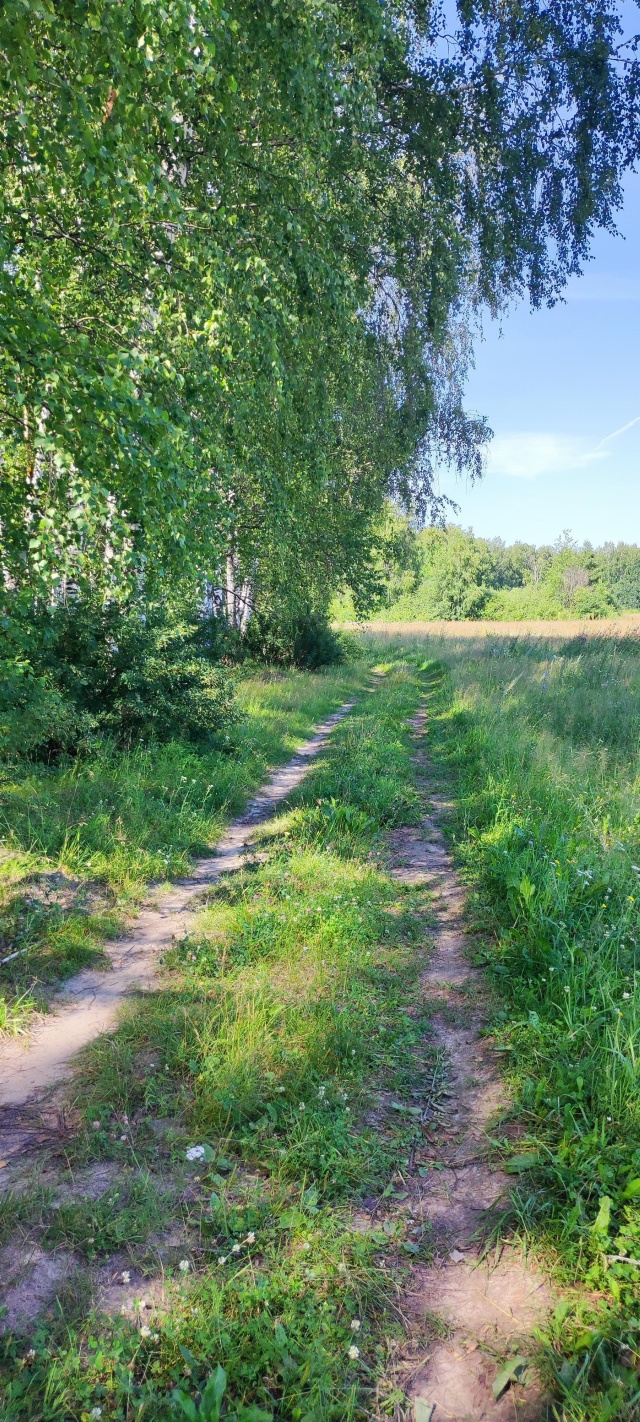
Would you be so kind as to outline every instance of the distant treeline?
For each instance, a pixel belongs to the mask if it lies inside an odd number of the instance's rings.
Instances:
[[[522,620],[582,617],[601,618],[640,608],[640,546],[611,542],[594,549],[588,542],[580,545],[567,532],[552,545],[538,547],[521,541],[507,546],[503,540],[476,538],[472,532],[451,524],[445,528],[429,528],[414,537],[401,573],[388,570],[384,591],[374,614],[391,620],[476,619]],[[344,601],[337,615],[354,615]]]

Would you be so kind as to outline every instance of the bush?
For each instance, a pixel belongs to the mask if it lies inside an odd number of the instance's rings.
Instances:
[[[11,758],[21,754],[48,758],[60,753],[75,750],[82,741],[87,739],[94,725],[93,717],[80,710],[43,676],[37,676],[26,659],[15,657],[0,659],[0,756]]]
[[[196,621],[180,620],[164,609],[122,608],[114,603],[101,608],[84,601],[71,606],[30,613],[27,623],[29,651],[10,660],[0,693],[0,742],[5,753],[38,754],[73,750],[90,731],[105,731],[125,746],[147,740],[162,742],[175,738],[206,742],[227,733],[239,717],[234,702],[234,683],[226,667],[214,664],[201,644],[201,627]],[[19,627],[13,641],[20,642]]]
[[[313,670],[324,665],[345,663],[346,658],[346,647],[342,636],[333,630],[325,615],[313,613],[279,616],[257,613],[252,618],[243,639],[243,650],[263,661]]]

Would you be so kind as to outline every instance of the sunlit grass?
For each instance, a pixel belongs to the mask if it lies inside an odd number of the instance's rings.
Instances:
[[[0,767],[0,829],[4,851],[0,860],[0,959],[18,951],[19,956],[0,969],[0,989],[7,1004],[29,989],[45,1004],[39,985],[52,987],[85,965],[100,962],[106,940],[124,926],[123,913],[134,909],[149,881],[162,882],[185,873],[194,855],[207,851],[274,765],[284,762],[322,719],[361,686],[367,670],[365,664],[314,673],[257,671],[239,680],[238,697],[243,714],[234,748],[207,752],[181,742],[124,752],[106,741],[78,759],[59,766]]]
[[[391,645],[427,657],[437,652],[441,670],[432,677],[427,746],[455,792],[450,834],[469,885],[471,914],[478,932],[478,954],[502,1002],[493,1027],[514,1095],[512,1119],[501,1144],[506,1159],[513,1156],[514,1200],[494,1222],[495,1238],[514,1230],[555,1264],[563,1283],[580,1286],[573,1305],[563,1304],[547,1341],[547,1364],[562,1399],[556,1415],[564,1422],[628,1422],[637,1415],[640,1278],[640,643],[581,639],[563,643],[504,639],[426,641],[410,637],[371,645],[372,656]]]
[[[395,884],[384,870],[384,828],[413,821],[418,811],[407,721],[420,695],[420,677],[400,668],[335,732],[335,742],[286,810],[265,829],[253,864],[211,892],[190,933],[166,958],[164,989],[131,1005],[118,1033],[97,1043],[87,1054],[75,1097],[82,1127],[69,1153],[74,1180],[91,1162],[118,1161],[120,1178],[98,1198],[60,1205],[50,1187],[7,1202],[6,1219],[42,1248],[70,1247],[87,1266],[119,1249],[118,1267],[157,1276],[160,1252],[164,1304],[152,1317],[132,1309],[116,1320],[64,1303],[64,1320],[47,1322],[30,1341],[35,1357],[23,1368],[24,1341],[7,1342],[4,1365],[6,1422],[34,1422],[47,1413],[85,1419],[99,1406],[108,1420],[147,1415],[160,1422],[181,1414],[178,1388],[189,1403],[222,1365],[226,1372],[227,1417],[242,1422],[276,1419],[362,1422],[399,1395],[385,1385],[387,1353],[401,1327],[396,1297],[410,1260],[431,1257],[428,1227],[402,1210],[402,1175],[421,1136],[419,1100],[439,1061],[423,1011],[418,979],[426,957],[428,906],[424,891]],[[370,1195],[381,1201],[383,1213],[374,1219]]]

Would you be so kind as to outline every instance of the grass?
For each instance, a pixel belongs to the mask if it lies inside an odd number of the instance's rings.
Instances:
[[[166,959],[167,989],[136,1002],[116,1035],[95,1045],[84,1059],[66,1162],[2,1202],[6,1234],[49,1252],[72,1251],[78,1267],[56,1309],[43,1317],[32,1340],[11,1334],[3,1343],[4,1422],[105,1419],[225,1418],[230,1422],[322,1422],[407,1416],[391,1364],[405,1333],[397,1302],[411,1259],[430,1257],[431,1239],[405,1206],[406,1167],[425,1158],[419,1106],[446,1078],[446,1065],[435,1050],[418,988],[429,908],[423,894],[395,883],[385,870],[384,831],[420,817],[406,719],[426,694],[429,712],[427,748],[453,803],[448,833],[467,886],[476,957],[496,1008],[490,1027],[513,1097],[492,1145],[514,1183],[510,1202],[486,1222],[487,1249],[507,1237],[521,1238],[554,1274],[561,1300],[538,1343],[554,1422],[636,1422],[640,1412],[640,773],[640,646],[634,640],[427,639],[409,634],[369,643],[368,657],[386,656],[386,675],[334,735],[334,743],[286,810],[264,830],[252,864],[210,894],[189,935]],[[425,1320],[423,1345],[443,1323]]]
[[[422,680],[414,667],[392,670],[335,734],[333,744],[285,811],[265,829],[253,864],[213,891],[189,935],[168,957],[166,989],[136,1002],[115,1036],[101,1040],[87,1053],[77,1090],[75,1136],[66,1146],[67,1166],[4,1199],[5,1231],[47,1251],[74,1250],[77,1283],[29,1339],[8,1335],[1,1365],[5,1422],[46,1422],[50,1419],[133,1418],[217,1417],[222,1394],[227,1422],[274,1418],[310,1422],[395,1416],[404,1396],[390,1379],[388,1361],[403,1333],[397,1297],[411,1260],[430,1256],[429,1231],[406,1210],[403,1177],[422,1138],[420,1105],[442,1077],[443,1064],[431,1041],[419,989],[429,908],[423,891],[392,882],[383,865],[386,828],[416,822],[419,812],[406,719],[418,702]],[[105,1168],[117,1175],[95,1192]]]
[[[450,833],[470,890],[471,911],[478,934],[478,956],[499,998],[493,1028],[513,1093],[512,1114],[496,1144],[515,1180],[511,1205],[492,1222],[495,1239],[514,1232],[552,1262],[560,1281],[571,1289],[543,1346],[559,1398],[555,1415],[565,1422],[629,1422],[640,1414],[640,1208],[640,645],[637,641],[573,640],[560,645],[539,640],[405,639],[385,639],[386,653],[437,653],[438,665],[432,676],[428,743],[432,757],[456,789]]]
[[[120,933],[149,881],[164,881],[184,874],[193,856],[206,852],[266,775],[269,767],[286,760],[323,717],[363,683],[364,665],[315,673],[265,671],[242,677],[237,690],[243,717],[232,747],[206,753],[180,742],[123,753],[106,741],[89,754],[59,766],[0,767],[0,959],[11,959],[0,964],[0,1034],[22,1031],[35,1007],[45,1008],[51,989],[84,966],[101,962],[106,941]]]

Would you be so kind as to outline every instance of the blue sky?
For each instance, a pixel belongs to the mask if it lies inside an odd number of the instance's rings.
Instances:
[[[631,177],[626,185],[624,206],[618,216],[619,237],[598,233],[582,278],[572,280],[562,304],[533,313],[524,304],[502,318],[501,327],[487,320],[467,387],[467,408],[485,414],[494,432],[485,478],[475,488],[451,476],[442,476],[441,488],[461,506],[455,521],[481,535],[538,543],[551,542],[568,527],[578,540],[640,542],[640,177]]]

